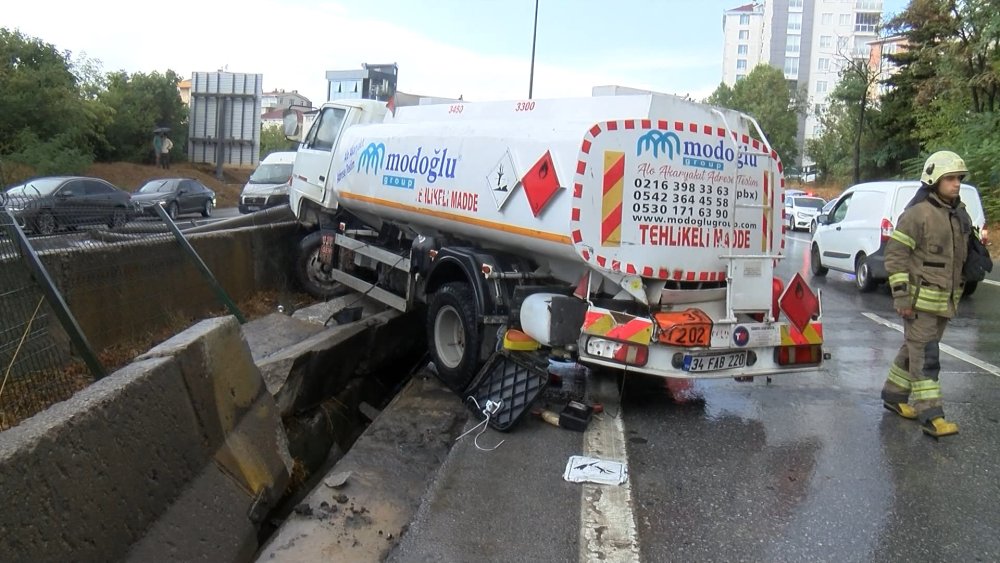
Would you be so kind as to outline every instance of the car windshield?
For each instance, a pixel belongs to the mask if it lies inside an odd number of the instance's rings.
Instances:
[[[49,178],[42,178],[44,179],[32,180],[25,183],[8,189],[6,193],[12,196],[25,196],[50,195],[63,183],[63,179]]]
[[[814,209],[820,210],[826,203],[826,201],[820,198],[799,197],[794,200],[794,206],[798,207]]]
[[[151,180],[141,187],[136,193],[145,193],[168,192],[172,191],[172,183],[166,180]]]
[[[291,177],[293,164],[289,163],[282,163],[280,164],[263,164],[258,167],[249,178],[249,183],[256,184],[281,184],[289,181]]]

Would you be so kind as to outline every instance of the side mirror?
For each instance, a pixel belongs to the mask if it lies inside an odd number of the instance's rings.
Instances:
[[[816,218],[817,225],[818,224],[824,224],[822,225],[828,224],[829,215],[825,214],[819,214]]]
[[[287,138],[298,139],[300,132],[300,126],[298,116],[296,112],[287,109],[283,116],[283,130],[284,134]]]

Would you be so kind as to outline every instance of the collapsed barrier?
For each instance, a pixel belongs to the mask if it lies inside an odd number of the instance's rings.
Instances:
[[[225,236],[203,235],[196,252],[183,231],[192,228],[207,229],[204,218],[173,217],[158,205],[144,211],[135,206],[124,216],[92,217],[79,210],[65,210],[39,226],[36,216],[24,212],[32,202],[4,196],[0,202],[0,432],[77,391],[210,312],[233,314],[242,323],[245,319],[229,294],[248,295],[257,289],[257,269],[279,279],[275,285],[285,288],[287,265],[277,263],[260,268],[232,268],[217,279],[207,264],[223,264],[238,260],[250,261],[248,246]],[[256,223],[283,220],[282,215],[272,212]]]

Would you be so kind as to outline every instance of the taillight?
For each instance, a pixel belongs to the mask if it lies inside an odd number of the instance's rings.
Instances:
[[[984,226],[980,232],[981,237],[981,241],[985,247],[989,244],[988,232],[988,229]]]
[[[775,362],[779,365],[806,365],[819,364],[822,358],[822,346],[817,343],[812,345],[782,346],[776,348],[775,355]]]
[[[884,218],[881,220],[880,229],[881,232],[880,237],[880,242],[884,245],[891,236],[894,228],[892,222],[888,218]]]
[[[589,355],[600,357],[628,365],[641,366],[647,365],[648,357],[648,346],[631,343],[621,342],[596,337],[592,337],[587,340],[586,350]]]

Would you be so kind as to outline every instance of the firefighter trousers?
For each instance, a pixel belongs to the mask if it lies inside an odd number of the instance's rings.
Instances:
[[[891,403],[908,403],[910,399],[921,423],[944,416],[939,378],[940,366],[940,341],[950,318],[915,310],[913,318],[904,319],[904,342],[891,365],[881,393],[883,401]]]

